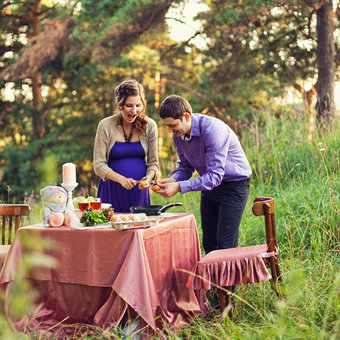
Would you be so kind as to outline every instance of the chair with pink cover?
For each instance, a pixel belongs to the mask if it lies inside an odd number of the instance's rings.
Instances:
[[[12,242],[16,233],[20,226],[22,216],[28,216],[30,212],[30,208],[28,204],[0,204],[1,230],[0,228],[1,233],[0,242],[0,271],[9,251]]]
[[[271,280],[271,285],[278,297],[282,297],[277,283],[282,283],[282,279],[278,261],[278,246],[276,238],[274,199],[269,197],[259,197],[254,200],[252,210],[255,216],[264,216],[266,235],[266,243],[258,245],[228,249],[222,249],[213,251],[204,256],[194,267],[187,283],[187,287],[195,289],[201,289],[208,290],[213,287],[217,287],[220,309],[221,313],[229,305],[232,285],[243,285],[249,283],[256,283]]]

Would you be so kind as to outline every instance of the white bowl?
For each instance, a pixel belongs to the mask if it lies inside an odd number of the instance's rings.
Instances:
[[[103,209],[110,208],[112,205],[113,204],[107,203],[101,203],[101,208]]]

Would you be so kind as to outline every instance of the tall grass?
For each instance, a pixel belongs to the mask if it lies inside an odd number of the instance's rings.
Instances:
[[[167,331],[168,339],[264,339],[337,339],[340,334],[339,314],[340,310],[339,295],[340,289],[339,256],[340,220],[340,196],[339,171],[340,129],[338,124],[332,132],[322,133],[314,132],[312,141],[308,142],[307,118],[300,109],[287,108],[277,117],[269,110],[264,109],[254,115],[252,122],[244,121],[241,141],[253,170],[250,195],[241,223],[239,241],[239,246],[265,243],[265,234],[263,217],[255,217],[251,211],[252,202],[256,196],[270,196],[275,198],[276,225],[279,248],[279,261],[284,278],[285,296],[284,300],[278,300],[268,282],[237,287],[235,291],[235,311],[232,319],[221,320],[219,313],[197,317],[189,327],[175,331]],[[183,202],[183,207],[172,208],[169,212],[192,212],[195,216],[200,236],[201,234],[199,206],[200,192],[193,192],[182,195],[178,194],[167,200],[156,194],[152,194],[152,203],[165,205],[171,202]],[[121,329],[107,331],[95,328],[91,336],[83,334],[78,339],[106,339],[112,337],[121,338]]]
[[[279,254],[280,265],[283,273],[286,296],[279,302],[268,283],[236,287],[236,311],[233,320],[220,321],[218,313],[209,319],[200,316],[191,326],[172,336],[174,338],[219,339],[223,338],[242,339],[282,338],[287,339],[335,339],[340,336],[339,305],[340,282],[339,265],[340,209],[340,156],[340,130],[338,124],[332,132],[319,133],[314,131],[312,142],[308,142],[307,118],[302,111],[294,108],[287,108],[278,118],[273,113],[266,110],[256,115],[251,123],[247,121],[241,122],[244,128],[241,141],[253,170],[250,195],[241,224],[239,241],[240,245],[251,245],[265,242],[264,218],[254,216],[251,211],[252,202],[256,196],[270,196],[275,198],[277,236],[280,249]],[[184,204],[183,210],[194,212],[200,232],[199,193],[190,193],[182,196],[178,195],[174,200],[182,200]],[[241,301],[246,301],[251,307]]]
[[[307,139],[307,117],[300,111],[287,109],[278,119],[268,113],[262,123],[259,116],[254,116],[253,123],[243,122],[245,128],[241,140],[253,171],[250,195],[241,224],[239,241],[240,245],[251,245],[265,242],[264,218],[252,216],[251,208],[254,198],[258,196],[270,196],[275,198],[277,236],[280,249],[279,256],[286,294],[284,300],[278,301],[268,282],[236,288],[236,312],[233,320],[220,321],[218,315],[213,315],[212,319],[198,318],[192,325],[172,338],[219,339],[223,338],[242,339],[261,339],[267,337],[275,339],[335,339],[340,336],[339,305],[340,285],[339,260],[340,217],[340,156],[340,130],[338,124],[333,131],[324,134],[315,132],[311,143]],[[199,216],[198,206],[192,203],[198,201],[197,196],[187,207],[184,196],[192,194],[187,194],[182,196],[186,211],[195,206],[194,215]],[[246,300],[251,306],[241,302]]]

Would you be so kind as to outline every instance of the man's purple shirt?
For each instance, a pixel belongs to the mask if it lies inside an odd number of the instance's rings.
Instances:
[[[173,136],[178,156],[178,166],[171,175],[179,182],[181,193],[185,193],[189,191],[199,191],[210,190],[221,184],[222,181],[239,181],[249,178],[252,172],[248,161],[242,148],[238,138],[231,128],[218,118],[192,113],[191,140],[187,142],[180,137]],[[191,178],[192,174],[196,170],[200,176],[195,178]]]

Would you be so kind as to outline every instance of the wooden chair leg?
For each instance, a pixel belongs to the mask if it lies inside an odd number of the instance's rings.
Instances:
[[[278,281],[281,283],[283,282],[282,278],[281,273],[277,259],[274,260],[275,264],[276,272],[278,277]]]
[[[272,289],[274,290],[278,298],[282,299],[282,294],[279,288],[278,284],[281,283],[282,283],[282,279],[281,274],[277,260],[273,257],[272,257],[268,259],[268,264],[270,268],[272,277],[271,281],[270,279]]]
[[[222,321],[223,320],[227,318],[232,318],[233,314],[233,311],[234,307],[232,303],[231,298],[233,290],[233,286],[227,286],[229,287],[224,287],[223,291],[224,299],[223,298],[224,302],[223,308],[220,308],[221,316],[220,316]]]
[[[231,316],[232,306],[231,308],[231,303],[232,287],[230,286],[227,287],[219,288],[217,290],[219,302],[220,312],[222,315],[226,308],[229,308],[227,313],[229,317]]]
[[[231,296],[233,291],[233,287],[231,286],[227,286],[229,287],[225,287],[227,291],[224,291],[226,303],[226,307],[227,306],[231,304]]]
[[[223,313],[223,312],[226,307],[226,299],[223,289],[219,288],[217,288],[218,297],[219,303],[220,312]]]

